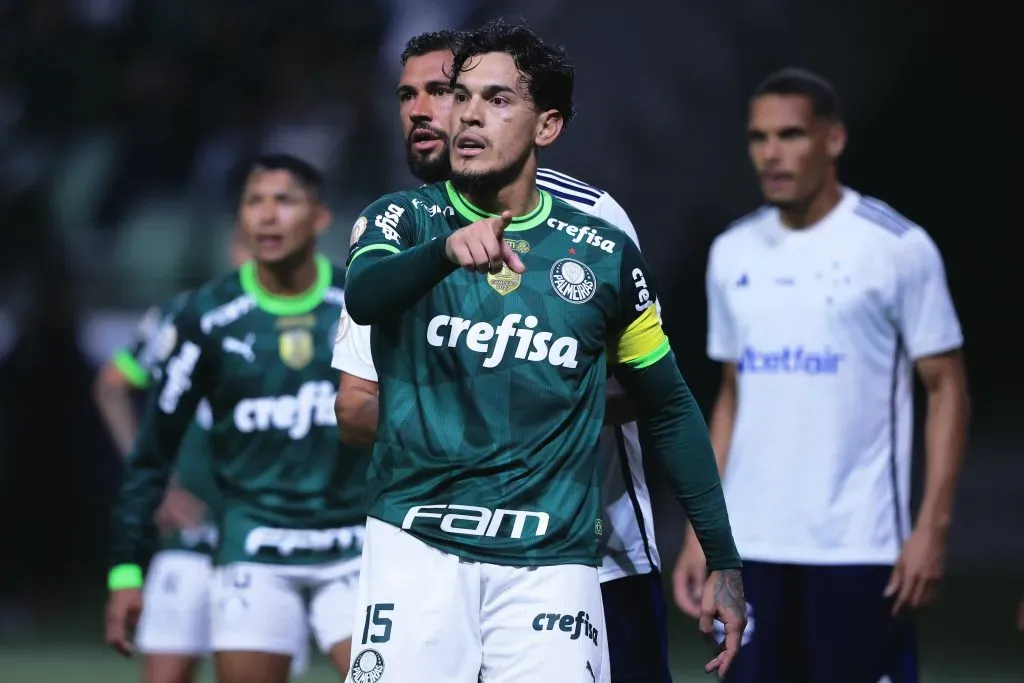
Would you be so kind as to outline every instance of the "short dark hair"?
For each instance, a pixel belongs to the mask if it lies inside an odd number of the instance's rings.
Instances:
[[[465,32],[449,30],[440,30],[442,31],[426,32],[412,37],[407,43],[400,57],[402,66],[405,66],[408,60],[413,57],[419,57],[433,52],[444,51],[455,52]]]
[[[834,87],[827,79],[820,75],[805,69],[796,67],[788,67],[772,73],[758,85],[753,94],[752,98],[770,95],[793,95],[807,97],[811,101],[815,117],[838,121],[842,119],[842,105]]]
[[[323,174],[314,166],[308,162],[293,155],[281,153],[261,155],[247,166],[244,183],[255,173],[270,171],[287,171],[292,175],[296,182],[314,197],[318,202],[323,197],[324,181]]]
[[[574,81],[574,69],[563,48],[547,45],[523,22],[511,24],[496,18],[475,30],[467,33],[457,46],[451,78],[452,86],[471,57],[492,52],[498,52],[510,55],[521,75],[520,82],[524,85],[535,108],[539,110],[557,109],[566,125],[575,116],[575,110],[572,100]]]

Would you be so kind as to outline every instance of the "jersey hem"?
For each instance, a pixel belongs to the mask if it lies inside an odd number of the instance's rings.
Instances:
[[[824,566],[841,565],[877,565],[894,566],[898,558],[898,550],[856,547],[839,548],[827,551],[817,548],[783,548],[752,545],[742,545],[738,543],[741,548],[740,557],[744,562],[748,561],[781,564],[816,565]]]
[[[572,556],[561,556],[557,558],[533,557],[528,558],[520,556],[513,558],[499,556],[467,550],[465,546],[448,546],[444,544],[438,544],[431,539],[402,528],[382,518],[370,515],[374,519],[397,529],[433,549],[468,561],[507,567],[537,567],[571,565],[579,565],[600,568],[600,561],[594,557]]]

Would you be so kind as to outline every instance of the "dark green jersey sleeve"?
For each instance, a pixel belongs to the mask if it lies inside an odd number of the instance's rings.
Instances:
[[[123,564],[142,564],[151,545],[152,517],[169,482],[181,441],[194,418],[200,401],[209,390],[214,359],[201,326],[198,311],[186,304],[167,324],[173,326],[176,342],[149,394],[140,432],[132,451],[126,459],[121,486],[113,509],[110,559],[113,567]]]
[[[656,293],[650,279],[648,269],[635,245],[627,239],[623,246],[617,323],[614,338],[609,345],[609,362],[615,364],[615,374],[635,404],[645,447],[662,464],[674,495],[685,510],[704,551],[709,570],[738,568],[741,564],[732,535],[716,461],[702,414],[680,372],[656,312]]]
[[[356,222],[354,230],[359,236],[351,247],[347,270],[346,289],[346,307],[353,322],[363,325],[378,324],[401,314],[455,270],[456,266],[446,256],[446,239],[423,240],[412,206],[403,194],[392,194],[379,199],[368,207]]]

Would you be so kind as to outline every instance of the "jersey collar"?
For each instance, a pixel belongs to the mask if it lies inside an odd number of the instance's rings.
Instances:
[[[550,215],[553,201],[549,193],[539,188],[540,200],[537,207],[529,213],[523,216],[514,217],[505,231],[522,231],[536,227],[544,223]],[[498,217],[497,214],[487,212],[475,206],[454,189],[450,181],[445,181],[445,188],[449,199],[456,212],[463,218],[470,222],[475,222],[485,218]]]
[[[273,294],[265,290],[259,282],[256,272],[255,264],[251,261],[244,263],[239,270],[240,279],[243,290],[255,299],[259,308],[270,314],[278,316],[289,316],[300,315],[310,312],[320,304],[326,291],[332,285],[333,269],[331,263],[324,255],[316,254],[317,278],[313,287],[298,296],[282,296]]]

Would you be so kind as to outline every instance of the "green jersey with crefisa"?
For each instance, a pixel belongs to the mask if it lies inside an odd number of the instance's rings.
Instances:
[[[522,276],[508,269],[486,276],[457,269],[407,310],[376,318],[371,335],[372,353],[380,384],[380,421],[368,477],[370,515],[403,529],[432,546],[471,560],[510,565],[598,564],[603,530],[600,508],[598,440],[604,417],[606,360],[644,368],[670,353],[668,342],[659,326],[645,264],[633,242],[619,229],[540,190],[538,208],[508,225],[503,240],[521,256],[527,270]],[[361,259],[384,258],[447,236],[457,229],[488,216],[444,182],[385,196],[367,208],[355,223],[349,269]]]
[[[338,373],[331,368],[331,353],[343,305],[342,276],[327,260],[319,256],[317,285],[305,295],[289,298],[274,296],[260,287],[253,263],[194,292],[174,317],[170,333],[175,338],[154,391],[154,404],[137,450],[143,456],[179,439],[202,397],[208,399],[212,421],[209,433],[216,483],[223,499],[217,525],[220,538],[216,558],[219,563],[242,561],[288,564],[312,564],[357,556],[361,549],[365,515],[362,503],[367,456],[340,443],[334,409]]]

